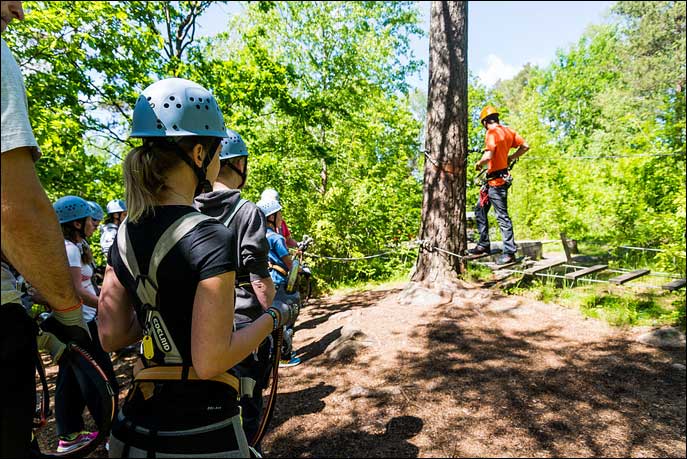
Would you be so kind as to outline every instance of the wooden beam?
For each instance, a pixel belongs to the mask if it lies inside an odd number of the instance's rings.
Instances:
[[[684,277],[683,279],[678,279],[671,282],[662,286],[661,288],[665,290],[672,291],[685,287],[687,281]]]
[[[572,262],[572,258],[569,246],[568,245],[568,241],[566,236],[565,233],[561,232],[560,235],[567,262],[570,263]]]
[[[634,271],[609,279],[609,282],[621,285],[629,281],[643,276],[649,273],[651,271],[648,269],[642,269]]]
[[[523,274],[526,275],[532,275],[541,271],[543,271],[556,266],[566,263],[567,259],[556,259],[543,264],[537,265],[524,271]]]
[[[604,270],[609,266],[607,265],[596,265],[589,267],[573,272],[567,273],[565,276],[566,279],[576,280],[577,279],[590,274]]]

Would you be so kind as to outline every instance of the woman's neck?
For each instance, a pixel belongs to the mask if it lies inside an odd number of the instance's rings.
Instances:
[[[194,173],[185,164],[183,168],[179,168],[168,174],[165,190],[161,193],[158,201],[160,205],[183,205],[192,206],[194,201],[194,194],[197,181]]]

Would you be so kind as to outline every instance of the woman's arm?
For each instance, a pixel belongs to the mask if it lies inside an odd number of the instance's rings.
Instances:
[[[83,304],[96,308],[98,307],[98,297],[82,286],[81,276],[82,272],[80,267],[71,267],[69,268],[72,279],[73,284],[77,293],[82,300]]]
[[[142,338],[143,332],[137,319],[135,310],[126,290],[117,277],[112,267],[107,264],[102,288],[98,303],[98,331],[102,347],[108,353],[125,347],[136,342]]]
[[[200,378],[209,379],[222,373],[234,366],[250,354],[271,333],[273,325],[272,318],[266,314],[260,317],[249,326],[232,333],[234,316],[234,286],[235,272],[228,272],[199,282],[196,293],[193,307],[191,348],[193,367]]]

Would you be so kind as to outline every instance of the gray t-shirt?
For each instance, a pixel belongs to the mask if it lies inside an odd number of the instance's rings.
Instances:
[[[29,121],[26,94],[21,72],[17,63],[4,40],[0,38],[1,42],[1,77],[0,81],[1,93],[1,154],[20,147],[32,147],[34,160],[38,159],[40,152]],[[17,289],[15,276],[9,271],[4,262],[2,263],[0,280],[1,304],[14,303],[21,304],[21,294]]]

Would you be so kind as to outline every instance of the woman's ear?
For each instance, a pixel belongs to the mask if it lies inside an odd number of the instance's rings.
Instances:
[[[204,150],[203,146],[201,144],[197,144],[193,147],[192,154],[191,152],[193,162],[195,163],[198,168],[202,167],[204,158],[205,158],[206,153]]]

